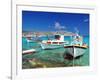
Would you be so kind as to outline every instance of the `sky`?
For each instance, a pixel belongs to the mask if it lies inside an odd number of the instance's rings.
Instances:
[[[22,11],[22,30],[25,31],[31,31],[35,32],[34,31],[38,32],[42,32],[55,31],[62,30],[75,33],[76,28],[77,29],[81,35],[89,35],[89,14],[77,13],[69,13],[53,12],[44,12],[28,11]]]

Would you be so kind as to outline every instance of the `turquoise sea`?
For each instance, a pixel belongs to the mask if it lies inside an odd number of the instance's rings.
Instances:
[[[63,48],[56,49],[50,50],[42,50],[39,43],[40,42],[43,40],[47,40],[49,38],[45,37],[40,37],[36,39],[35,40],[34,36],[32,42],[27,42],[27,40],[24,36],[22,39],[22,50],[35,49],[38,51],[35,53],[27,54],[23,54],[22,57],[22,68],[24,69],[37,68],[41,68],[56,67],[67,67],[82,66],[89,66],[89,54],[90,56],[89,51],[89,47],[83,55],[77,58],[73,58],[69,56],[68,58],[64,58],[65,53],[65,49]],[[89,46],[89,36],[83,36],[84,40],[83,42],[85,43]],[[70,37],[65,36],[65,40],[70,42],[71,41]],[[51,38],[52,39],[53,39],[52,35]]]

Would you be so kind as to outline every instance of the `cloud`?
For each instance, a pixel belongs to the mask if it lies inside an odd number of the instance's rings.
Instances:
[[[61,25],[59,22],[55,22],[55,27],[54,25],[55,29],[61,30],[59,29],[66,29],[66,27]]]
[[[88,22],[89,20],[88,19],[84,19],[84,22]]]
[[[75,27],[75,32],[78,33],[79,33],[79,31],[77,27]]]

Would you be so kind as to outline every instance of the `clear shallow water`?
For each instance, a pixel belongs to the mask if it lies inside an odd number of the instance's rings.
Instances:
[[[70,58],[70,57],[67,59],[64,58],[65,50],[66,49],[62,48],[51,50],[42,50],[39,43],[37,42],[27,42],[26,38],[22,38],[22,49],[25,50],[34,48],[35,49],[39,51],[36,53],[30,54],[26,54],[22,56],[23,63],[22,66],[23,64],[22,68],[24,69],[35,68],[37,68],[42,67],[40,65],[36,66],[36,64],[34,68],[34,64],[33,66],[32,64],[39,63],[38,62],[44,65],[47,65],[44,67],[66,67],[81,66],[89,66],[89,48],[87,49],[83,56],[80,57],[76,59]],[[88,44],[89,46],[89,37],[87,36],[85,37],[84,38],[84,42]],[[47,39],[47,37],[42,37],[38,39],[40,40],[40,41],[45,39],[46,41]],[[66,40],[70,41],[70,37],[65,37],[65,41]],[[31,65],[30,62],[27,60],[32,60],[32,63]],[[35,59],[35,61],[33,60],[31,59]],[[53,38],[52,36],[51,38]],[[34,38],[33,39],[34,41]]]

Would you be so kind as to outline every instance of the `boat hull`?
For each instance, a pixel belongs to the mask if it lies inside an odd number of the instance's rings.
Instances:
[[[32,40],[28,40],[27,38],[27,42],[34,42]]]
[[[47,44],[41,43],[41,45],[42,49],[46,49],[44,50],[50,49],[54,49],[64,47],[63,45],[53,44]]]
[[[86,47],[76,46],[64,46],[66,53],[70,54],[71,56],[76,57],[80,56],[84,54],[87,48]]]

